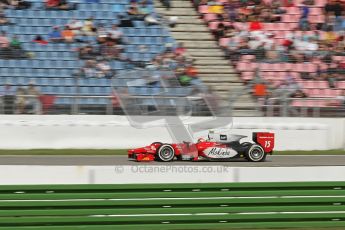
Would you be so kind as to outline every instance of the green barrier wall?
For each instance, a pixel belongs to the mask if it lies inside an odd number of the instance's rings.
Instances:
[[[251,183],[165,184],[109,185],[42,185],[0,186],[0,230],[42,229],[73,230],[82,229],[86,230],[143,229],[207,229],[256,228],[319,227],[345,227],[345,182],[299,182],[297,183]]]

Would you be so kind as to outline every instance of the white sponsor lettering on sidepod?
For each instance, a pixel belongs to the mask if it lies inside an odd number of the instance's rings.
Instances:
[[[205,155],[210,158],[229,158],[233,157],[238,154],[238,152],[231,148],[226,148],[214,147],[210,147],[206,149],[205,148],[204,153]]]

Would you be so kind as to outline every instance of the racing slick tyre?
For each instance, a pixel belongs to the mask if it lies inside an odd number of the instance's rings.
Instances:
[[[151,145],[157,144],[161,146],[162,145],[164,144],[161,142],[153,142]]]
[[[157,152],[157,156],[158,160],[165,162],[171,161],[173,160],[175,156],[175,152],[173,147],[171,145],[167,144],[164,144],[160,146]]]
[[[248,142],[244,142],[240,144],[242,145],[240,146],[247,147],[248,147],[254,143]]]
[[[253,145],[249,147],[247,151],[245,153],[245,157],[248,161],[255,162],[265,161],[266,157],[266,154],[261,146],[254,144]]]

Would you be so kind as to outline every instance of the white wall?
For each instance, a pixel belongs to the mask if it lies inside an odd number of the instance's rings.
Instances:
[[[29,115],[0,115],[0,149],[24,149],[47,148],[93,148],[97,149],[118,148],[126,148],[144,145],[154,141],[170,142],[171,139],[167,130],[163,125],[157,124],[153,127],[145,129],[139,129],[131,127],[126,117],[122,116],[94,116],[82,115],[78,116],[62,115],[47,115],[43,116]],[[276,133],[276,150],[288,150],[345,149],[345,118],[305,118],[235,117],[231,132],[237,134],[248,135],[250,140],[252,131],[271,131]],[[209,118],[184,118],[185,125]],[[208,131],[199,133],[196,137],[200,135],[206,135]]]
[[[105,184],[150,183],[200,183],[223,182],[268,182],[301,181],[345,181],[345,166],[295,167],[234,167],[212,166],[192,166],[194,165],[174,166],[141,165],[135,166],[20,166],[12,165],[10,166],[0,166],[0,184],[4,185],[33,184]]]

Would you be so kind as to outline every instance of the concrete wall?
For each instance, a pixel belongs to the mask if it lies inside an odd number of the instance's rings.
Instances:
[[[93,148],[97,149],[116,148],[126,148],[144,145],[154,141],[171,142],[170,136],[163,124],[157,123],[152,127],[145,129],[138,129],[131,126],[126,117],[122,116],[94,116],[82,115],[78,116],[62,115],[47,115],[43,116],[29,115],[0,115],[0,149],[23,149],[46,148]],[[345,118],[306,118],[234,117],[231,133],[248,135],[250,140],[252,131],[271,131],[276,133],[276,150],[288,150],[345,149]],[[184,121],[186,125],[209,118],[185,118]],[[207,131],[195,134],[195,138],[207,134]]]

